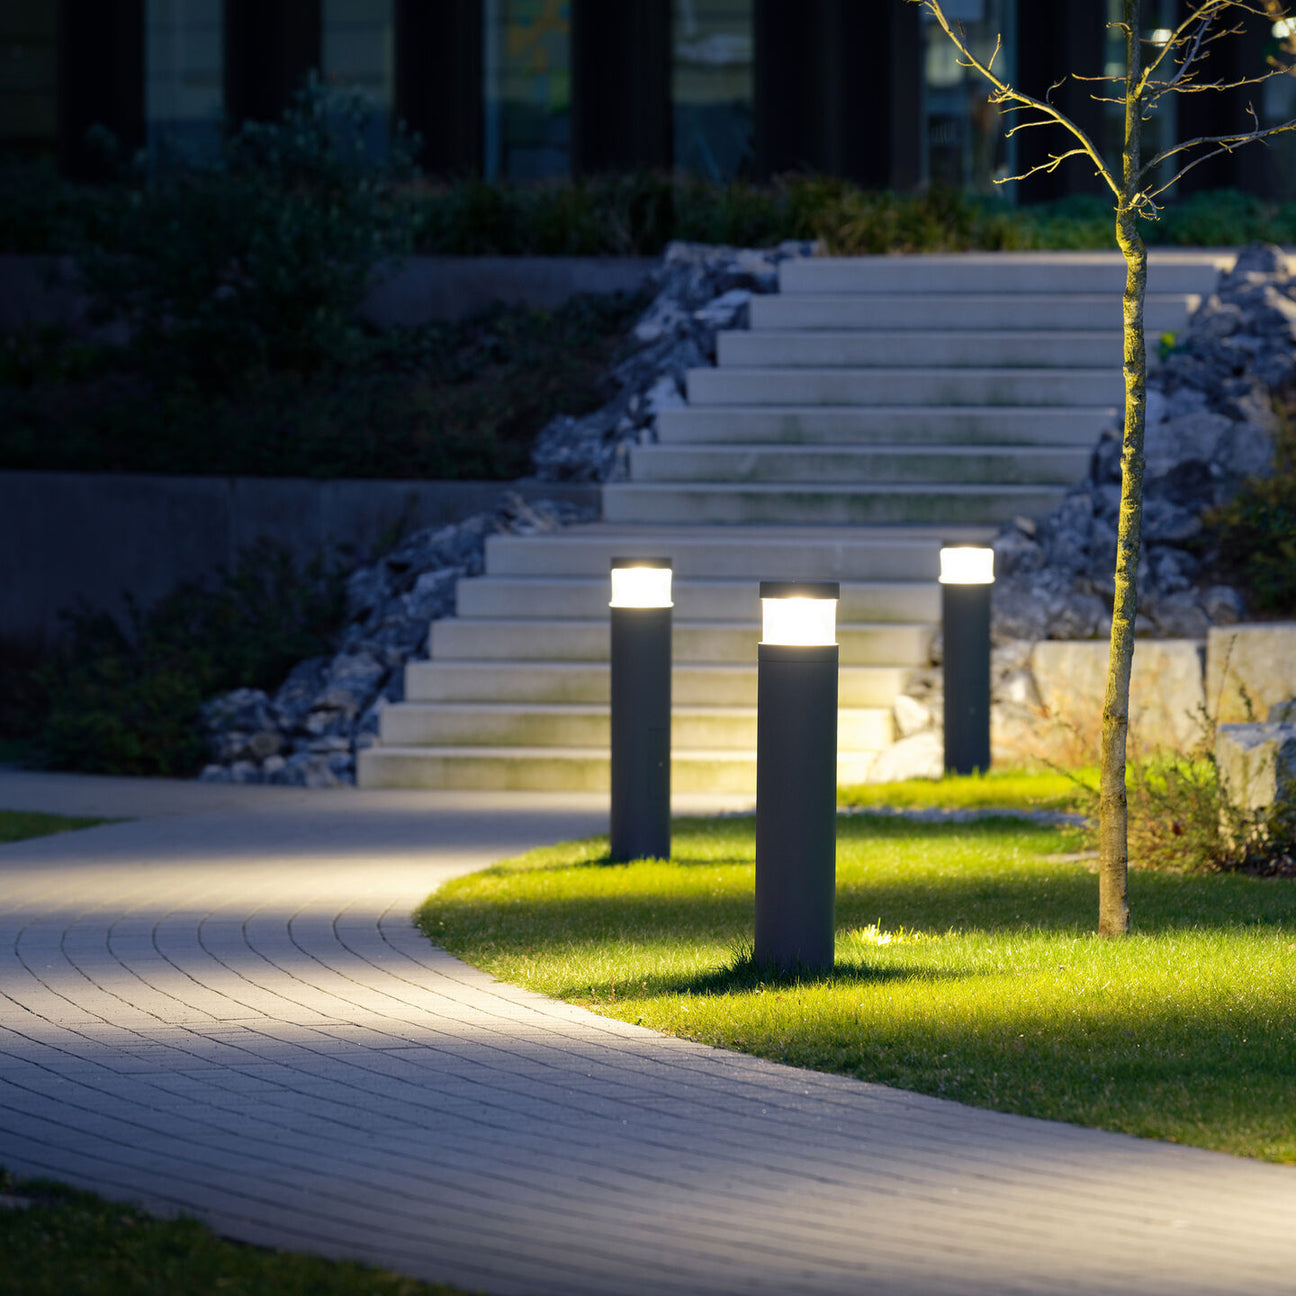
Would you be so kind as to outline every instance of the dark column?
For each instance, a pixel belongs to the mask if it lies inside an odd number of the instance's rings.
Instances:
[[[1264,86],[1255,85],[1217,92],[1210,91],[1172,96],[1178,117],[1176,138],[1183,141],[1201,136],[1246,132],[1256,127],[1247,110],[1254,103],[1259,114]],[[1200,64],[1199,82],[1232,82],[1244,77],[1256,77],[1266,70],[1264,50],[1272,20],[1258,15],[1228,15],[1228,26],[1243,26],[1242,33],[1225,37],[1212,46],[1209,57]],[[1250,144],[1234,152],[1221,154],[1195,167],[1167,197],[1229,187],[1268,192],[1271,185],[1269,152],[1263,144]],[[1210,150],[1200,148],[1180,159],[1180,164]]]
[[[871,187],[911,188],[918,181],[921,87],[920,10],[911,4],[868,5],[855,0],[755,0],[755,78],[757,171],[762,179],[792,169],[841,175]]]
[[[431,175],[460,175],[480,173],[483,156],[483,23],[482,0],[442,0],[435,5],[423,0],[395,0],[395,90],[397,119],[421,137],[420,166]]]
[[[671,7],[669,0],[572,0],[572,164],[574,173],[670,168],[672,158],[672,125],[670,95]]]
[[[1042,4],[1035,0],[1026,0],[1018,5],[1018,77],[1022,90],[1040,99],[1048,97],[1053,104],[1084,129],[1101,151],[1104,145],[1104,106],[1092,96],[1112,93],[1098,83],[1076,81],[1069,73],[1096,76],[1103,74],[1106,36],[1104,7],[1093,0],[1055,0]],[[1077,193],[1109,193],[1090,165],[1082,158],[1069,158],[1051,173],[1041,173],[1015,186],[1017,202],[1039,202]],[[1017,136],[1017,173],[1022,173],[1073,146],[1073,138],[1059,126],[1024,129]],[[1024,113],[1011,120],[1027,120]]]
[[[273,121],[280,117],[309,72],[320,67],[321,45],[321,0],[225,0],[225,99],[227,116],[234,126],[246,121]]]
[[[58,60],[58,104],[60,164],[65,174],[78,179],[103,179],[109,169],[101,153],[87,144],[86,133],[93,125],[105,128],[115,136],[127,158],[146,143],[144,91],[144,0],[62,0],[59,11]]]

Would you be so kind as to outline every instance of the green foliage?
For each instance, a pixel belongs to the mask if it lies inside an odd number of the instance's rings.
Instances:
[[[8,843],[90,827],[110,821],[101,818],[73,817],[35,812],[0,810],[0,843]]]
[[[751,818],[675,822],[673,862],[606,866],[606,838],[551,847],[447,884],[425,903],[418,919],[430,939],[496,976],[618,1018],[721,1047],[1003,1110],[1283,1161],[1296,1161],[1296,1094],[1288,1080],[1296,1064],[1296,987],[1289,970],[1296,929],[1290,883],[1232,874],[1134,872],[1129,884],[1140,931],[1120,943],[1089,936],[1096,883],[1078,831],[1002,818],[942,825],[859,813],[838,819],[836,971],[813,979],[775,975],[744,962],[752,931],[754,830]]]
[[[1241,588],[1251,613],[1279,617],[1296,616],[1296,394],[1288,393],[1279,398],[1279,431],[1276,441],[1275,471],[1271,476],[1250,478],[1228,502],[1203,515],[1204,533],[1200,543],[1217,577]]]
[[[144,172],[125,202],[117,202],[111,226],[75,250],[86,284],[101,318],[125,321],[135,341],[133,351],[157,373],[183,376],[201,392],[212,392],[250,368],[309,372],[343,354],[354,332],[353,317],[374,265],[408,247],[407,207],[397,196],[396,183],[409,169],[399,143],[390,161],[371,161],[363,141],[368,109],[360,97],[324,91],[313,79],[298,93],[280,123],[249,123],[229,139],[217,166],[161,164]]]
[[[22,1181],[0,1174],[0,1190],[29,1200],[27,1208],[0,1209],[0,1289],[21,1296],[210,1296],[222,1292],[243,1296],[456,1296],[460,1289],[420,1281],[348,1261],[336,1261],[245,1245],[220,1237],[194,1219],[157,1219],[134,1207],[109,1201],[47,1181]]]
[[[1245,484],[1232,500],[1207,514],[1203,521],[1216,546],[1216,569],[1222,578],[1240,586],[1251,611],[1281,618],[1296,615],[1296,473],[1290,465],[1272,477],[1253,480]]]
[[[245,288],[248,268],[269,268],[271,252],[286,253],[284,274],[304,275],[312,292],[316,273],[339,274],[342,290],[351,291],[356,261],[408,248],[432,255],[658,255],[671,239],[765,247],[787,239],[823,239],[828,250],[844,253],[1113,247],[1113,206],[1099,194],[1028,206],[941,189],[915,194],[863,190],[837,177],[792,173],[762,184],[643,172],[530,183],[465,180],[429,183],[414,180],[402,142],[394,160],[375,166],[360,148],[363,109],[309,84],[283,125],[252,127],[233,139],[219,167],[204,169],[167,164],[99,187],[67,185],[44,163],[10,163],[0,168],[0,251],[118,250],[179,271],[176,293],[201,314],[209,308],[202,289]],[[1142,229],[1147,242],[1160,245],[1233,246],[1252,241],[1296,242],[1296,203],[1277,203],[1232,189],[1179,198]],[[208,266],[194,273],[170,249],[145,247],[145,229],[164,238],[178,234]],[[323,267],[300,264],[328,236],[341,238]],[[212,257],[218,245],[242,260],[236,265]],[[196,217],[192,235],[168,222]],[[234,222],[227,232],[218,228],[218,217]]]
[[[345,357],[309,373],[256,366],[211,394],[180,374],[149,374],[112,350],[61,361],[36,338],[0,346],[0,467],[23,469],[329,477],[512,479],[529,471],[531,443],[538,429],[557,412],[581,415],[605,400],[606,371],[621,350],[623,333],[644,305],[641,297],[616,294],[574,298],[556,311],[495,307],[464,321],[355,335]],[[22,379],[4,387],[7,354],[7,372]]]
[[[36,741],[42,761],[52,767],[104,773],[177,776],[194,774],[206,758],[196,721],[199,706],[212,695],[236,687],[275,688],[298,660],[330,651],[344,617],[344,581],[340,570],[317,561],[301,569],[284,550],[263,541],[244,552],[235,568],[210,586],[184,585],[144,613],[132,606],[125,627],[108,614],[76,611],[68,615],[69,642],[59,655],[36,671],[47,703]]]

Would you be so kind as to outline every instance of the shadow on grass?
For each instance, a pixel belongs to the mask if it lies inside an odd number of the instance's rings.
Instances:
[[[791,989],[804,986],[873,985],[966,979],[974,974],[947,970],[880,967],[861,961],[851,963],[838,960],[832,969],[797,968],[784,970],[769,964],[759,964],[750,955],[711,971],[677,978],[661,977],[648,980],[649,993],[722,995],[751,992],[760,989]]]

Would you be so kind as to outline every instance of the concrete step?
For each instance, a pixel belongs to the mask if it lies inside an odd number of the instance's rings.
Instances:
[[[1033,295],[1122,294],[1127,270],[1119,252],[1042,253],[967,253],[938,255],[797,258],[783,262],[778,269],[782,294],[813,293],[895,294],[1016,293]],[[1231,266],[1234,256],[1229,252],[1153,252],[1149,256],[1147,291],[1159,294],[1206,294],[1212,292],[1218,272]]]
[[[415,660],[405,666],[405,697],[411,702],[486,702],[544,704],[609,702],[609,674],[606,662],[490,662],[443,660]],[[675,664],[672,674],[672,699],[675,706],[756,706],[757,697],[757,671],[754,659],[746,664]],[[839,700],[842,707],[889,707],[912,675],[910,666],[844,665],[839,668]]]
[[[384,746],[552,747],[557,748],[607,747],[610,741],[609,707],[605,704],[431,703],[407,702],[386,707],[381,716],[380,739]],[[671,741],[673,751],[719,750],[755,753],[758,718],[754,707],[691,707],[674,705],[671,717]],[[838,711],[838,746],[847,752],[880,751],[893,741],[893,723],[890,709],[841,707]]]
[[[606,618],[588,621],[484,620],[448,618],[432,623],[430,638],[430,659],[482,661],[607,661],[609,652],[609,626]],[[926,662],[933,629],[931,624],[878,623],[873,625],[854,623],[837,627],[842,664],[914,666]],[[760,628],[754,623],[713,622],[675,623],[673,630],[673,658],[675,662],[745,664],[755,662]]]
[[[1072,406],[1114,405],[1124,397],[1119,365],[1109,367],[1065,369],[925,368],[713,368],[689,370],[687,378],[689,404],[697,406],[734,405],[893,405]]]
[[[610,784],[608,752],[598,749],[411,747],[371,747],[358,755],[358,784],[364,788],[435,788],[456,790],[569,791],[607,792]],[[671,764],[672,793],[692,792],[754,796],[756,781],[754,753],[717,750],[673,753]],[[841,783],[864,781],[874,758],[873,752],[838,756],[838,779]]]
[[[1116,415],[1115,405],[1059,407],[1039,406],[898,406],[842,407],[814,406],[761,406],[685,407],[663,411],[657,415],[657,432],[661,445],[731,442],[809,444],[972,444],[1071,445],[1091,450],[1101,429]]]
[[[741,330],[721,332],[717,339],[718,364],[723,368],[759,367],[857,367],[898,368],[911,365],[918,354],[929,367],[959,368],[1078,369],[1121,365],[1123,352],[1120,329],[1079,331],[1019,330],[961,331],[843,331]]]
[[[1004,446],[875,446],[869,447],[736,445],[720,447],[657,446],[636,446],[631,452],[631,479],[636,483],[682,482],[883,484],[887,483],[1036,484],[1068,485],[1085,475],[1092,448]]]
[[[713,528],[655,519],[643,525],[607,522],[530,536],[495,535],[486,542],[486,572],[494,576],[582,576],[607,580],[611,557],[660,556],[673,559],[676,580],[700,578],[762,580],[914,581],[935,580],[939,573],[939,548],[944,539],[983,544],[993,537],[994,525],[882,527],[776,526]]]
[[[457,613],[462,618],[543,619],[596,619],[608,616],[609,582],[608,577],[508,577],[491,575],[457,582]],[[939,617],[939,589],[933,582],[843,582],[837,616],[843,621],[932,621]],[[693,620],[750,620],[754,625],[761,615],[757,580],[707,581],[673,581],[674,620],[681,623]]]
[[[614,483],[604,487],[604,514],[610,521],[645,522],[649,520],[749,524],[760,523],[838,526],[857,524],[1000,524],[1017,515],[1042,516],[1062,501],[1064,489],[1022,485],[873,485],[865,489],[843,486],[790,487],[781,485],[713,483],[695,487],[665,484]]]
[[[749,304],[751,330],[914,330],[1055,329],[1119,331],[1122,318],[1121,293],[1067,293],[1061,305],[1057,294],[1006,293],[964,294],[949,293],[847,294],[842,293],[756,294]],[[1182,330],[1201,300],[1200,294],[1148,294],[1145,299],[1145,327],[1149,333]]]

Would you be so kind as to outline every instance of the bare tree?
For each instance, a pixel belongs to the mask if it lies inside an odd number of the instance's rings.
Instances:
[[[1051,103],[1051,94],[1064,82],[1058,81],[1042,99],[1021,92],[995,70],[1002,43],[983,61],[972,52],[963,25],[951,26],[939,0],[911,0],[927,11],[959,51],[961,65],[975,71],[990,85],[989,103],[1021,116],[1006,128],[1008,137],[1030,128],[1055,127],[1067,134],[1066,146],[1012,180],[1054,170],[1068,159],[1079,158],[1091,164],[1113,195],[1116,240],[1128,267],[1123,302],[1124,425],[1121,464],[1122,476],[1110,652],[1105,690],[1100,759],[1099,932],[1113,938],[1128,934],[1128,815],[1125,782],[1130,682],[1137,608],[1136,574],[1141,540],[1146,384],[1146,355],[1143,314],[1148,258],[1138,225],[1139,218],[1156,218],[1159,198],[1187,173],[1209,158],[1296,128],[1296,119],[1264,128],[1253,108],[1248,107],[1249,128],[1175,142],[1145,161],[1142,150],[1142,129],[1167,95],[1235,91],[1286,73],[1288,68],[1269,64],[1252,75],[1230,80],[1210,80],[1210,57],[1218,42],[1240,34],[1249,20],[1278,21],[1286,18],[1286,10],[1273,0],[1190,0],[1184,19],[1171,32],[1159,32],[1155,43],[1142,39],[1142,0],[1123,0],[1122,21],[1116,25],[1124,40],[1126,58],[1123,76],[1070,76],[1097,85],[1094,98],[1122,106],[1124,122],[1120,157],[1109,159],[1079,125]]]

